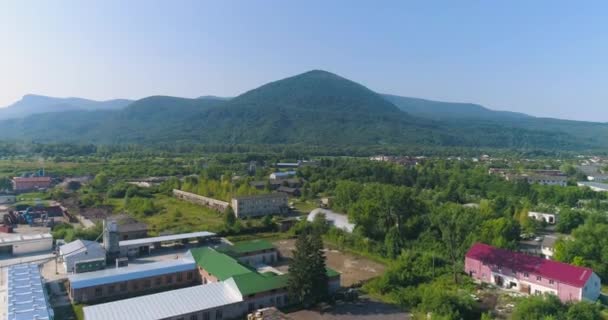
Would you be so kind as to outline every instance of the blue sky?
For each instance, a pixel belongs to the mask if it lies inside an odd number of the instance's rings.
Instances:
[[[98,99],[121,98],[138,98],[158,94],[192,97],[203,95],[233,96],[270,81],[314,69],[325,69],[361,83],[379,92],[439,100],[480,103],[490,108],[517,111],[542,116],[608,122],[608,2],[542,1],[307,1],[138,1],[4,1],[0,2],[0,105],[6,105],[29,93],[57,96],[77,96]]]

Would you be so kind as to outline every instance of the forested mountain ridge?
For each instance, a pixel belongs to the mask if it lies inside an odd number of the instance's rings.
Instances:
[[[118,99],[103,101],[97,101],[80,98],[61,98],[49,97],[40,95],[28,94],[18,101],[6,107],[0,109],[0,120],[16,118],[21,118],[36,114],[52,112],[56,112],[80,110],[113,110],[120,109],[130,104],[133,100],[122,99]]]
[[[21,119],[0,121],[4,129],[0,134],[0,139],[25,141],[118,144],[130,143],[150,145],[159,144],[291,144],[337,146],[406,145],[571,150],[581,150],[608,147],[608,125],[604,124],[537,118],[515,113],[503,113],[486,109],[478,105],[456,104],[395,96],[381,95],[360,84],[325,71],[314,70],[298,75],[269,83],[233,98],[206,96],[193,99],[162,96],[154,96],[138,100],[119,110],[69,111],[39,114]],[[426,108],[437,116],[422,114]]]

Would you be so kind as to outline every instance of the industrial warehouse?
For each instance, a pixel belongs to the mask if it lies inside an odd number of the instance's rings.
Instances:
[[[197,281],[200,285],[86,307],[84,307],[85,320],[152,319],[229,319],[266,307],[280,307],[288,305],[287,288],[287,274],[282,273],[263,262],[273,263],[277,261],[277,250],[269,243],[261,239],[217,248],[206,247],[191,249],[185,260],[193,264],[185,266],[191,280]],[[134,288],[144,288],[146,283],[161,283],[167,279],[175,279],[159,276],[166,266],[154,262],[145,271],[128,273],[132,276],[117,276],[98,271],[85,275],[70,277],[71,286],[82,286],[81,281],[91,285],[86,289],[89,294],[97,292],[100,298],[107,298],[120,293],[116,291],[108,292],[113,287],[115,291],[117,283],[124,286],[125,292]],[[340,273],[328,268],[329,290],[333,292],[340,288]]]

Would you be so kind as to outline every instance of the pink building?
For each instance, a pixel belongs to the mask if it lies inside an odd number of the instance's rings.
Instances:
[[[590,268],[580,267],[507,250],[497,248],[481,243],[475,243],[465,255],[465,273],[477,280],[486,283],[528,294],[540,294],[549,293],[558,296],[562,302],[587,300],[594,301],[600,296],[601,280]]]

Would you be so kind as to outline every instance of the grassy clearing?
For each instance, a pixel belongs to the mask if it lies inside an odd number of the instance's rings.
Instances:
[[[223,219],[222,214],[213,210],[186,202],[169,196],[157,194],[154,199],[154,204],[160,209],[160,213],[147,217],[143,219],[149,226],[152,235],[165,231],[183,232],[206,231],[219,231],[223,223]]]
[[[307,214],[311,211],[319,207],[317,201],[311,200],[313,201],[307,201],[293,200],[293,204],[296,210],[301,214]]]
[[[249,240],[263,239],[272,242],[279,240],[292,238],[293,237],[290,233],[272,232],[262,232],[264,233],[249,234],[241,235],[229,236],[226,238],[232,242],[251,241]]]

